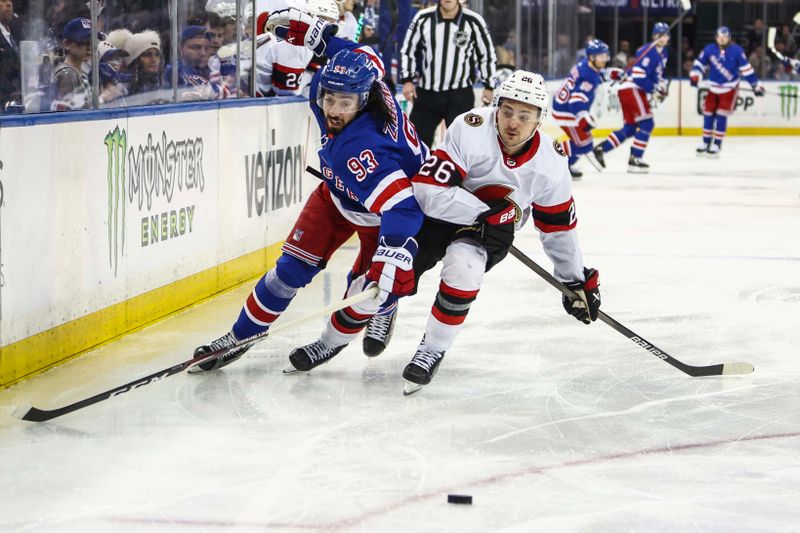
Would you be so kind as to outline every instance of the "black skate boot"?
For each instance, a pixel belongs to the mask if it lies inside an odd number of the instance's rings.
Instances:
[[[696,154],[701,157],[706,155],[709,149],[709,144],[711,143],[706,143],[703,141],[696,149]]]
[[[326,344],[321,340],[316,341],[293,350],[289,357],[290,362],[292,366],[284,371],[284,373],[293,373],[297,371],[308,371],[318,366],[327,362],[344,349],[347,345],[333,347]]]
[[[604,160],[604,154],[602,144],[597,144],[593,149],[591,153],[587,154],[587,157],[592,164],[599,170],[606,168],[606,164]]]
[[[710,158],[715,159],[720,157],[721,146],[713,142],[708,146],[707,155]]]
[[[404,390],[404,395],[408,396],[421,389],[423,385],[429,384],[436,372],[445,354],[445,351],[437,351],[426,345],[424,337],[411,361],[404,369],[403,376],[407,381]]]
[[[579,179],[584,175],[581,171],[576,168],[572,166],[569,166],[569,171],[574,181],[575,180]]]
[[[649,172],[649,165],[638,158],[632,155],[631,155],[629,159],[628,166],[628,173],[640,173],[644,174]]]
[[[370,357],[374,357],[380,355],[388,345],[392,336],[395,324],[397,313],[397,306],[390,313],[377,315],[372,317],[367,325],[362,344],[364,354]]]
[[[232,350],[221,357],[211,359],[189,369],[188,373],[196,373],[215,370],[231,364],[238,359],[250,348],[252,344],[246,344]],[[209,344],[198,347],[194,352],[194,357],[196,358],[211,352],[235,346],[239,341],[231,330],[225,335],[213,341]]]

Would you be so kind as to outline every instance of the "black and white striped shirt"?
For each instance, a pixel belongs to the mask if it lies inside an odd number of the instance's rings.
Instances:
[[[447,20],[441,18],[438,6],[420,10],[414,17],[406,33],[401,51],[400,76],[401,82],[412,81],[417,72],[421,76],[418,86],[424,90],[441,91],[471,87],[475,80],[475,72],[479,72],[479,79],[486,88],[493,88],[495,72],[496,56],[485,20],[477,13],[468,9],[460,8],[455,18]]]

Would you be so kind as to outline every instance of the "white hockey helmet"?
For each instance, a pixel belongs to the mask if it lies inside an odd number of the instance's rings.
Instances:
[[[306,11],[311,14],[330,22],[335,22],[339,20],[339,12],[337,4],[334,0],[308,0],[306,7]]]
[[[548,111],[550,98],[543,77],[540,75],[529,71],[521,70],[517,70],[510,77],[503,81],[494,93],[492,105],[496,108],[499,107],[501,100],[506,99],[512,100],[532,105],[540,109],[539,124],[543,123]]]

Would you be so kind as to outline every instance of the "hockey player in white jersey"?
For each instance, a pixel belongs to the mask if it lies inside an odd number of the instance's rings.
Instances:
[[[539,231],[545,252],[554,264],[555,276],[575,291],[579,299],[563,298],[563,305],[568,313],[588,324],[597,318],[600,305],[597,270],[584,267],[575,227],[577,222],[571,188],[572,182],[566,156],[560,144],[539,129],[547,114],[549,99],[543,78],[539,74],[518,70],[496,90],[492,107],[477,108],[456,118],[446,132],[443,146],[433,152],[412,181],[415,196],[427,218],[417,237],[419,251],[414,263],[416,277],[442,260],[441,281],[421,343],[402,376],[407,380],[405,394],[411,394],[430,382],[464,322],[472,302],[476,299],[485,273],[505,257],[513,241],[514,234],[530,217]]]
[[[269,34],[266,41],[258,47],[256,54],[256,88],[258,96],[273,96],[300,95],[305,87],[310,81],[310,77],[305,74],[309,64],[314,58],[314,52],[304,47],[299,47],[285,41],[280,40]],[[335,0],[309,0],[305,6],[305,11],[329,23],[336,22],[339,18],[339,10]],[[301,4],[304,2],[293,2],[290,4]]]

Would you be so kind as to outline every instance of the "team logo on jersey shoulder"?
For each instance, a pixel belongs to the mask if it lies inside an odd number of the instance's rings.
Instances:
[[[559,141],[554,140],[553,143],[554,150],[560,155],[564,157],[568,157],[562,145]]]
[[[474,113],[468,113],[464,118],[465,122],[470,126],[474,127],[478,127],[482,125],[484,120],[482,116]]]

